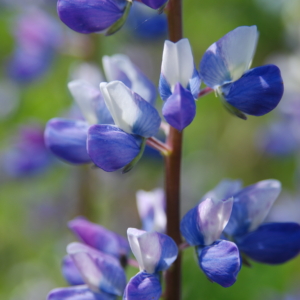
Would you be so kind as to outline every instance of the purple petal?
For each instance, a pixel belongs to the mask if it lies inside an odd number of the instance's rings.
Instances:
[[[86,150],[87,146],[87,134],[89,126],[86,122],[70,120],[56,118],[52,119],[47,123],[45,131],[45,141],[46,145],[55,155],[64,160],[68,162],[76,164],[89,163],[91,160]]]
[[[159,92],[162,99],[163,100],[165,101],[172,95],[171,88],[170,84],[167,81],[163,74],[160,75],[159,84]]]
[[[232,242],[227,241],[223,240],[220,240],[210,246],[206,247],[202,249],[198,249],[198,261],[201,268],[208,278],[224,287],[228,287],[234,284],[235,282],[241,266],[239,251],[236,245]]]
[[[225,99],[230,105],[247,114],[257,116],[261,116],[266,114],[273,110],[278,104],[282,97],[284,88],[279,68],[274,65],[265,65],[267,66],[258,67],[250,70],[246,73],[238,80],[232,83],[222,86],[222,92]]]
[[[143,3],[151,8],[155,9],[159,9],[160,8],[166,3],[167,3],[168,0],[141,0],[142,2]]]
[[[257,183],[249,186],[241,190],[241,191],[234,195],[234,202],[231,216],[229,221],[224,231],[229,235],[241,235],[245,234],[249,231],[255,230],[263,221],[269,212],[274,202],[277,198],[281,190],[281,184],[278,180],[264,180]]]
[[[252,232],[243,237],[237,239],[238,248],[252,259],[267,264],[278,264],[283,263],[293,258],[299,254],[300,250],[300,225],[296,223],[268,223],[262,225]]]
[[[80,240],[90,246],[93,247],[102,252],[112,255],[118,259],[122,256],[126,256],[129,252],[129,245],[126,239],[119,235],[97,224],[95,224],[83,218],[76,218],[68,223],[69,228],[73,231]]]
[[[127,133],[115,126],[109,125],[95,125],[89,128],[88,135],[88,140],[87,147],[88,153],[92,160],[97,166],[105,171],[110,172],[115,171],[124,167],[130,163],[140,152],[141,142],[141,138]]]
[[[202,200],[209,198],[216,200],[228,199],[238,192],[238,191],[242,189],[242,181],[240,180],[222,179],[219,183],[213,190],[211,190],[205,194],[202,198]]]
[[[130,245],[131,249],[137,260],[142,270],[148,273],[156,273],[168,269],[177,257],[178,253],[178,249],[176,244],[173,239],[166,235],[156,232],[147,232],[139,230],[133,228],[129,228],[127,232]]]
[[[177,83],[175,87],[174,92],[166,101],[163,107],[162,112],[167,122],[172,126],[178,130],[181,131],[190,124],[193,120],[195,116],[196,112],[196,106],[195,101],[191,92],[185,89],[178,83]]]
[[[181,232],[185,238],[187,242],[191,245],[210,245],[220,237],[222,232],[229,220],[231,214],[233,202],[233,198],[230,198],[225,201],[221,200],[216,200],[208,198],[203,201],[197,206],[189,211],[184,217],[181,222],[180,227]]]
[[[119,1],[109,0],[100,1],[96,0],[59,0],[57,4],[57,8],[58,14],[61,20],[69,27],[75,31],[81,33],[85,33],[100,32],[107,29],[123,16],[126,1],[120,0]]]
[[[160,297],[162,293],[162,290],[160,282],[156,275],[152,274],[148,274],[143,272],[140,272],[132,278],[131,279],[127,285],[124,293],[123,300],[159,300]]]
[[[85,282],[93,292],[103,292],[115,295],[122,295],[126,285],[126,277],[123,269],[117,259],[107,254],[100,252],[93,248],[83,244],[79,243],[72,243],[68,245],[67,250],[68,254],[71,256],[76,266],[84,279]]]
[[[192,77],[189,81],[189,85],[188,85],[187,89],[190,90],[195,100],[198,99],[199,94],[200,90],[201,80],[198,72],[196,68],[194,68],[194,71]]]
[[[117,296],[107,294],[105,293],[97,294],[92,292],[86,285],[81,285],[83,286],[78,286],[63,288],[58,288],[51,291],[48,295],[47,300],[115,300]]]
[[[72,259],[68,254],[67,256],[65,256],[62,262],[62,271],[63,275],[67,282],[71,285],[80,285],[84,284],[84,281],[78,269],[74,263]]]

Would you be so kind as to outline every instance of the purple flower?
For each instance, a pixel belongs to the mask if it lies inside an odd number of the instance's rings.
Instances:
[[[8,75],[14,80],[21,83],[27,83],[41,77],[49,68],[53,60],[55,52],[61,44],[61,35],[56,21],[42,11],[37,9],[30,10],[19,19],[15,29],[16,45],[14,52],[8,64]]]
[[[9,149],[4,153],[2,158],[3,162],[3,166],[8,175],[14,177],[20,177],[37,174],[47,170],[52,163],[53,162],[53,158],[51,154],[47,149],[44,142],[43,133],[43,128],[38,125],[27,125],[20,128],[19,132]]]
[[[163,189],[156,189],[148,192],[141,190],[137,191],[136,196],[138,211],[142,222],[142,226],[143,230],[148,231],[155,231],[164,233],[166,229],[166,222],[167,222],[165,210],[165,197]]]
[[[224,287],[228,287],[234,284],[241,266],[239,251],[235,243],[225,240],[219,239],[230,218],[233,202],[233,198],[229,198],[225,200],[214,198],[207,198],[194,208],[189,211],[183,218],[180,225],[181,234],[182,233],[189,245],[196,246],[199,266],[209,279],[219,284]]]
[[[141,299],[150,300],[157,300],[161,297],[162,290],[158,275],[158,273],[169,268],[172,263],[176,260],[178,253],[178,249],[176,243],[169,237],[167,235],[155,232],[147,232],[133,228],[129,228],[127,232],[130,245],[133,253],[137,260],[140,267],[140,272],[129,281],[126,287],[123,298],[125,300],[137,300]]]
[[[210,46],[205,53],[200,63],[200,75],[205,84],[216,91],[217,94],[221,96],[223,103],[228,110],[239,117],[246,119],[245,114],[260,116],[269,112],[277,106],[283,94],[283,82],[280,74],[280,70],[274,65],[268,65],[248,70],[253,58],[258,38],[258,34],[256,26],[247,27],[246,25],[235,29],[227,34],[218,41]]]
[[[75,31],[86,34],[96,32],[103,32],[107,34],[110,34],[120,29],[126,20],[131,4],[131,3],[124,0],[106,0],[102,1],[92,0],[77,0],[73,1],[67,0],[59,0],[57,3],[57,11],[60,18],[66,25]]]
[[[194,65],[193,57],[190,45],[188,39],[181,39],[178,43],[173,43],[169,41],[165,41],[163,53],[161,72],[159,84],[160,97],[165,101],[162,112],[167,122],[176,129],[180,131],[189,125],[194,119],[196,112],[196,106],[194,100],[198,98],[201,82],[197,71]]]

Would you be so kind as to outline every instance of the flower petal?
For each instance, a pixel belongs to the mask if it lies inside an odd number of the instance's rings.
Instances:
[[[164,234],[156,232],[147,232],[139,230],[133,228],[129,228],[127,231],[129,243],[133,253],[135,256],[140,266],[141,270],[146,272],[150,274],[155,273],[168,269],[177,257],[178,253],[178,249],[176,243],[168,236]]]
[[[138,95],[134,93],[121,82],[119,81],[114,81],[109,83],[101,83],[100,86],[106,104],[117,126],[129,134],[136,134],[147,138],[155,135],[158,131],[161,121],[158,113],[154,107]]]
[[[74,80],[76,81],[71,81],[68,85],[70,91],[72,95],[79,107],[83,115],[89,124],[93,125],[98,123],[109,124],[113,123],[112,118],[106,106],[103,98],[101,94],[99,89],[95,88],[92,84],[83,80]]]
[[[123,255],[127,256],[130,250],[128,242],[125,238],[97,224],[91,222],[83,218],[78,217],[68,223],[68,226],[75,234],[81,241],[90,246],[95,248],[100,251],[106,253],[115,257],[119,259]]]
[[[195,101],[190,91],[184,89],[178,82],[175,86],[174,92],[165,102],[163,107],[162,112],[167,122],[172,126],[178,130],[181,131],[190,124],[193,120],[196,114],[196,106]]]
[[[109,82],[117,80],[122,82],[135,93],[139,95],[148,102],[154,106],[157,94],[155,85],[134,65],[131,61],[128,56],[121,54],[117,54],[112,56],[103,56],[103,65],[105,72],[107,78]]]
[[[260,226],[256,230],[241,238],[237,239],[237,243],[241,251],[242,251],[252,259],[267,264],[278,264],[283,263],[293,258],[299,254],[300,250],[300,225],[296,223],[268,223]]]
[[[68,162],[76,164],[89,163],[91,160],[86,150],[87,146],[87,133],[89,127],[87,123],[82,121],[78,121],[56,118],[52,119],[47,123],[45,131],[45,141],[46,145],[55,155],[64,160]]]
[[[182,39],[176,43],[169,41],[165,41],[163,52],[161,71],[162,74],[170,86],[172,91],[174,91],[175,86],[178,82],[185,88],[187,88],[190,80],[194,74],[194,64],[192,52],[190,44],[188,39]]]
[[[197,206],[189,211],[183,218],[180,225],[180,229],[182,234],[190,245],[210,245],[219,238],[228,221],[230,217],[231,212],[233,203],[233,197],[226,200],[212,199],[208,198],[203,201]]]
[[[192,77],[189,81],[189,85],[188,85],[187,89],[190,90],[195,100],[198,99],[200,90],[201,80],[198,72],[196,68],[194,68],[194,71]]]
[[[139,299],[148,300],[159,300],[162,293],[162,290],[160,282],[156,275],[152,274],[148,274],[143,272],[139,273],[133,277],[131,279],[127,285],[124,293],[123,300],[141,300]]]
[[[202,198],[202,200],[209,198],[216,200],[221,200],[230,198],[240,190],[242,189],[242,181],[240,180],[222,179],[219,183],[214,189],[206,193]]]
[[[160,96],[165,102],[172,94],[171,87],[167,81],[163,74],[160,75],[159,84],[159,90]]]
[[[241,267],[240,256],[238,248],[235,243],[224,240],[218,240],[212,245],[206,247],[202,249],[198,249],[198,261],[201,268],[208,278],[213,281],[219,284],[223,287],[228,287],[234,284]]]
[[[258,34],[256,26],[241,26],[228,33],[218,41],[210,46],[205,53],[200,63],[200,76],[204,83],[210,87],[215,89],[219,86],[232,81],[239,79],[245,71],[249,69],[255,51],[258,38]]]
[[[66,25],[75,31],[82,33],[86,33],[99,32],[103,31],[107,29],[123,16],[123,12],[126,4],[126,1],[121,0],[117,1],[111,0],[100,1],[94,0],[71,0],[59,0],[57,4],[57,11],[60,18]]]
[[[246,73],[238,80],[222,87],[222,92],[225,99],[230,105],[247,114],[257,116],[264,115],[274,109],[278,104],[282,97],[284,88],[279,68],[274,65],[267,65],[255,68],[250,70]]]
[[[149,7],[153,9],[158,9],[165,5],[168,1],[169,0],[142,0],[140,1]]]
[[[85,283],[88,285],[91,290],[97,293],[103,292],[119,296],[122,295],[126,285],[126,277],[123,269],[117,259],[107,254],[98,251],[86,245],[78,243],[72,243],[67,246],[67,251],[70,255],[79,271],[84,279]]]
[[[92,160],[97,166],[105,171],[110,172],[115,171],[124,167],[130,163],[140,152],[142,140],[140,137],[132,135],[127,133],[115,126],[109,125],[95,125],[89,128],[88,134],[87,151]]]
[[[105,293],[94,293],[85,285],[81,285],[83,286],[78,286],[63,288],[58,288],[51,291],[48,295],[47,300],[115,300],[117,296],[107,294]]]
[[[152,231],[165,232],[167,219],[166,221],[165,204],[165,198],[164,191],[159,188],[148,192],[141,190],[137,191],[136,195],[138,211],[143,225],[143,230],[148,231]]]
[[[72,259],[68,254],[67,256],[65,256],[62,262],[62,271],[63,275],[67,282],[71,285],[80,285],[84,284],[84,281],[78,269],[74,263]]]
[[[226,225],[225,232],[229,235],[242,235],[248,232],[256,229],[263,221],[269,212],[273,204],[277,198],[281,190],[281,184],[279,181],[270,179],[271,180],[264,180],[257,183],[249,186],[241,190],[241,191],[234,195],[234,202],[231,216],[227,226]]]

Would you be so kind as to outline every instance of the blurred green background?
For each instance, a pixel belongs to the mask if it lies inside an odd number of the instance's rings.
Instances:
[[[0,299],[27,300],[43,299],[52,288],[66,285],[60,271],[60,262],[65,253],[65,246],[76,238],[67,229],[67,222],[78,214],[84,214],[94,221],[125,236],[127,227],[140,227],[135,201],[135,192],[140,189],[148,190],[163,186],[163,160],[146,157],[129,173],[123,175],[119,172],[111,174],[98,169],[68,165],[58,161],[46,172],[26,178],[11,179],[2,172],[0,179]],[[298,187],[295,178],[297,163],[296,155],[278,159],[269,157],[255,148],[255,139],[259,128],[276,117],[276,111],[260,118],[250,117],[246,122],[228,114],[215,95],[211,94],[197,101],[197,114],[195,120],[184,132],[182,175],[182,214],[191,208],[203,195],[223,178],[243,179],[245,186],[270,177],[282,181],[283,188],[295,193]],[[206,49],[230,30],[242,25],[257,25],[260,37],[253,66],[260,66],[271,55],[297,53],[297,45],[287,30],[290,25],[300,27],[296,16],[300,14],[299,1],[209,0],[184,0],[184,36],[190,39],[197,66]],[[300,278],[299,269],[300,257],[282,266],[268,266],[254,263],[252,268],[243,267],[235,286],[225,289],[208,281],[198,268],[192,248],[184,252],[183,283],[183,299],[238,300],[270,299],[271,295],[284,295],[295,291]],[[72,99],[67,89],[71,65],[84,61],[85,49],[74,55],[74,49],[70,46],[58,53],[49,71],[32,84],[20,86],[20,106],[11,116],[0,120],[1,150],[9,149],[10,142],[19,126],[29,121],[38,121],[44,124],[51,118],[62,115],[72,105]],[[98,63],[101,69],[101,56],[125,52],[157,85],[164,39],[147,41],[134,38],[134,34],[125,29],[110,37],[98,35],[90,37],[96,45],[95,51]],[[1,7],[0,12],[0,51],[1,75],[4,80],[6,60],[13,50],[15,43],[12,33],[12,21],[17,15],[16,10]],[[133,275],[135,270],[129,268],[128,275]],[[65,35],[70,34],[62,23]],[[292,13],[286,8],[293,4]],[[158,98],[158,108],[162,104]]]

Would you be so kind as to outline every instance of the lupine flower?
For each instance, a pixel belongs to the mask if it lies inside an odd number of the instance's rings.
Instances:
[[[163,38],[167,35],[167,19],[165,14],[159,14],[150,8],[143,4],[135,1],[134,2],[128,18],[126,24],[129,30],[130,35],[132,35],[137,38],[143,40],[147,40],[151,41]]]
[[[69,228],[73,231],[80,241],[102,252],[110,255],[120,259],[124,256],[126,257],[129,253],[129,244],[125,238],[97,224],[91,222],[82,217],[78,217],[68,223]]]
[[[8,75],[15,81],[22,83],[26,83],[40,78],[49,68],[53,59],[55,52],[61,45],[61,37],[59,27],[55,20],[42,11],[37,9],[33,9],[28,11],[19,19],[15,30],[16,46],[13,54],[8,64]]]
[[[159,84],[160,97],[165,101],[162,112],[167,122],[172,126],[180,131],[189,125],[194,119],[196,112],[196,106],[195,101],[198,97],[200,86],[200,79],[194,64],[192,52],[188,39],[182,39],[176,43],[169,41],[165,41],[163,53],[161,72]]]
[[[155,135],[158,131],[161,121],[158,113],[154,107],[137,94],[133,92],[120,81],[113,81],[109,83],[101,83],[100,88],[106,104],[111,114],[116,126],[110,125],[95,125],[89,128],[87,148],[89,155],[94,163],[102,169],[109,172],[124,168],[123,172],[129,171],[139,159],[143,152],[145,145],[146,139]]]
[[[125,300],[138,300],[142,299],[147,300],[158,300],[162,294],[162,290],[159,278],[159,272],[163,271],[169,268],[172,263],[176,260],[178,253],[178,249],[176,243],[169,237],[167,235],[155,232],[147,232],[133,228],[129,228],[127,232],[130,245],[133,253],[137,260],[141,271],[130,280],[126,287],[123,298]]]
[[[280,223],[268,223],[262,224],[272,205],[278,196],[281,190],[281,185],[279,181],[275,180],[264,180],[245,188],[233,195],[234,201],[232,212],[229,222],[224,230],[224,234],[234,240],[238,246],[241,253],[256,261],[268,264],[278,264],[283,263],[295,257],[300,251],[300,224],[290,222]]]
[[[180,225],[181,232],[188,244],[195,247],[198,259],[199,266],[208,278],[224,287],[229,287],[235,283],[237,275],[240,270],[241,265],[239,251],[235,243],[220,238],[222,232],[229,220],[231,213],[233,202],[233,198],[229,198],[224,200],[213,198],[207,198],[198,205],[189,211],[183,218]]]
[[[45,136],[46,143],[50,150],[60,158],[68,162],[76,164],[88,163],[92,161],[98,166],[106,171],[113,171],[121,168],[129,163],[140,153],[140,149],[142,142],[142,138],[131,135],[127,135],[121,130],[114,125],[112,114],[107,108],[103,97],[98,87],[96,88],[93,84],[83,80],[75,80],[68,84],[69,89],[80,109],[85,120],[72,120],[56,118],[49,121],[46,127]],[[143,73],[139,71],[125,55],[115,55],[111,57],[105,56],[103,59],[103,64],[106,76],[110,80],[121,80],[135,92],[141,93],[147,101],[154,104],[156,96],[155,87],[146,77]],[[114,131],[114,135],[122,144],[122,139],[126,146],[123,149],[123,155],[118,155],[117,159],[110,151],[113,149],[108,146],[103,148],[103,142],[97,143],[95,149],[93,148],[94,140],[91,141],[92,145],[88,154],[87,149],[87,136],[89,128],[95,124],[105,124],[106,126],[100,126],[101,130],[109,132]],[[139,103],[146,103],[142,108],[154,112],[155,118],[151,119],[152,125],[157,126],[158,120],[158,114],[153,107],[144,100],[138,100]],[[100,147],[108,155],[107,160],[98,156]],[[110,145],[118,144],[115,139],[110,139]],[[103,131],[99,134],[103,137]],[[107,137],[113,137],[110,133]],[[123,85],[121,88],[126,89]],[[97,126],[92,128],[97,129]],[[98,132],[96,130],[96,137]]]
[[[243,26],[235,29],[210,46],[205,53],[200,63],[200,76],[206,85],[215,90],[216,93],[221,96],[222,102],[229,111],[246,120],[245,114],[260,116],[269,112],[275,108],[279,102],[283,94],[283,82],[281,77],[279,68],[274,65],[266,65],[249,70],[255,51],[258,38],[258,34],[256,26]]]
[[[20,177],[34,175],[38,174],[48,169],[53,161],[53,157],[46,147],[44,142],[43,133],[43,128],[38,125],[27,125],[20,128],[19,132],[16,137],[9,149],[3,154],[2,159],[4,169],[9,176],[16,177]]]
[[[126,276],[118,260],[111,256],[100,252],[86,245],[78,243],[72,243],[67,246],[67,251],[76,269],[80,274],[84,284],[65,288],[59,288],[50,292],[47,299],[50,300],[115,300],[117,297],[122,295],[126,284]],[[68,275],[74,276],[74,274],[70,273]]]
[[[155,231],[164,233],[166,229],[166,222],[167,222],[165,210],[165,198],[164,191],[159,188],[148,192],[141,190],[137,191],[136,196],[138,210],[142,223],[142,229],[146,231]]]

